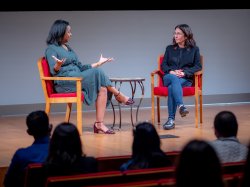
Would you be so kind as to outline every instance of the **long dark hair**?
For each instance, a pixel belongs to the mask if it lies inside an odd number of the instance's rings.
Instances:
[[[249,141],[248,148],[248,154],[246,159],[246,163],[245,163],[243,176],[240,187],[249,187],[250,185],[250,143]]]
[[[69,22],[64,20],[56,20],[53,24],[50,29],[49,34],[46,41],[47,45],[51,44],[60,45],[61,45],[61,41],[65,34],[67,27],[69,24]]]
[[[180,24],[176,26],[175,29],[175,31],[178,27],[184,34],[184,35],[187,39],[185,41],[185,47],[190,48],[194,47],[196,46],[196,42],[195,42],[191,28],[190,29],[189,25],[185,24]],[[176,46],[177,44],[174,37],[173,38],[173,45]]]
[[[171,165],[171,163],[166,154],[161,150],[160,145],[161,145],[160,138],[154,126],[150,123],[146,122],[141,122],[143,123],[138,124],[135,129],[134,132],[134,138],[132,148],[132,155],[133,163],[130,167],[130,169],[135,168],[133,169],[140,168],[163,167],[167,165]]]
[[[51,142],[50,140],[49,152],[46,163],[49,164],[54,164],[64,166],[65,168],[69,167],[73,164],[82,156],[83,156],[82,145],[79,133],[75,125],[71,123],[69,123],[63,122],[56,127],[52,135]]]
[[[161,149],[160,148],[160,139],[154,125],[151,124],[147,122],[143,122],[139,124],[138,124],[133,132],[134,132],[133,150],[133,156],[140,154],[144,155],[148,155],[149,154],[153,151]]]
[[[192,140],[186,144],[180,154],[179,161],[178,159],[176,170],[176,187],[188,187],[190,186],[195,187],[223,187],[222,172],[221,164],[217,155],[213,148],[210,144],[203,140]]]

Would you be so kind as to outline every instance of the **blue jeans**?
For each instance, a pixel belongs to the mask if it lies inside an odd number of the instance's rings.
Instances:
[[[187,87],[192,85],[192,83],[191,81],[184,78],[180,78],[175,75],[171,74],[165,74],[163,78],[163,84],[168,87],[168,118],[175,119],[175,117],[177,106],[182,105],[183,105],[183,94],[182,87]]]

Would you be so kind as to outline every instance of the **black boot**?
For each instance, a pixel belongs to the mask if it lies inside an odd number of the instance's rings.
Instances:
[[[189,112],[185,106],[183,105],[182,104],[179,108],[179,112],[181,116],[181,117],[185,117]]]
[[[165,130],[169,130],[175,128],[175,124],[173,119],[169,118],[167,122],[163,125],[163,127]]]

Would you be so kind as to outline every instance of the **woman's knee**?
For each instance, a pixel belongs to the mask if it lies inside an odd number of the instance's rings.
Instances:
[[[164,85],[168,85],[178,80],[178,77],[175,75],[171,74],[167,74],[165,75],[164,75],[163,79]]]

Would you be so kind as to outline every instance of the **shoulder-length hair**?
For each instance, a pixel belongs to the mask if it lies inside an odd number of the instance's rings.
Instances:
[[[74,163],[82,156],[83,156],[82,145],[79,133],[75,125],[71,123],[69,123],[63,122],[56,127],[52,135],[51,142],[50,140],[49,152],[47,160],[48,163],[60,163],[65,165],[70,165]]]
[[[64,20],[56,20],[53,24],[50,29],[49,34],[46,41],[47,45],[51,44],[60,45],[61,45],[61,42],[66,32],[67,27],[69,24],[70,23]]]
[[[135,129],[134,132],[134,138],[132,148],[132,156],[133,158],[140,157],[147,157],[151,155],[152,153],[157,152],[162,152],[160,148],[161,142],[160,143],[160,138],[154,126],[150,123],[146,122],[141,122],[143,123],[138,124]]]
[[[198,140],[194,139],[187,143],[182,150],[179,157],[176,169],[176,187],[188,187],[190,186],[195,187],[223,187],[222,171],[221,164],[217,155],[215,151],[211,145],[207,142],[203,140]]]
[[[185,37],[186,37],[185,43],[185,47],[190,48],[194,47],[196,46],[196,42],[195,42],[191,28],[190,29],[189,25],[185,24],[180,24],[176,26],[175,29],[176,30],[177,28],[181,30],[183,32]],[[173,45],[176,46],[177,44],[174,37],[173,38]]]

